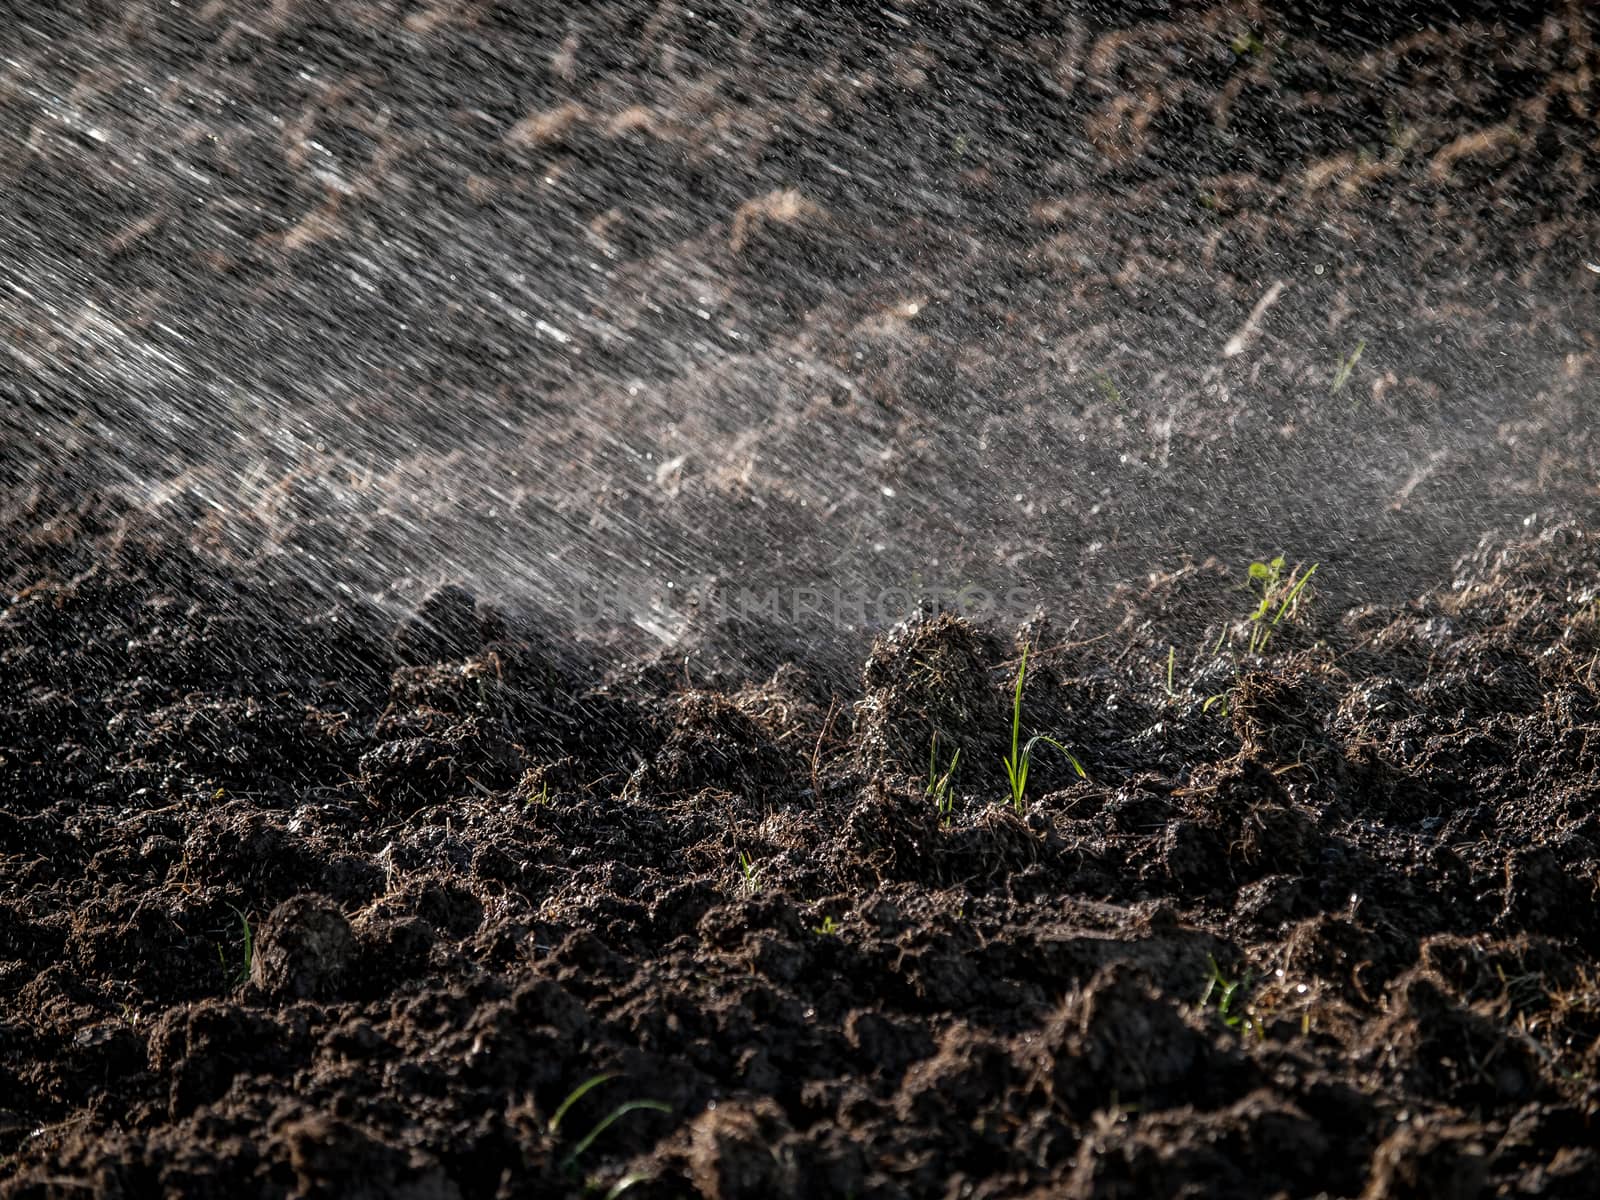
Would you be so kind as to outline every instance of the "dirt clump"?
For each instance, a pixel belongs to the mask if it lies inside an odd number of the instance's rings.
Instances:
[[[288,899],[275,907],[255,936],[249,981],[268,998],[279,1002],[333,996],[351,972],[357,958],[357,941],[342,911],[320,896],[302,895]]]

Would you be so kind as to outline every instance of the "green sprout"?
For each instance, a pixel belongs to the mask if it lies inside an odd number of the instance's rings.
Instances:
[[[1067,759],[1078,776],[1085,779],[1087,775],[1078,759],[1067,748],[1054,738],[1041,734],[1034,735],[1019,751],[1022,699],[1029,647],[1024,644],[1014,691],[1011,752],[1003,759],[1010,787],[1013,807],[1020,813],[1023,808],[1032,752],[1036,744],[1043,742],[1059,750]]]
[[[759,876],[764,868],[757,866],[746,852],[742,851],[739,854],[739,862],[743,877],[743,885],[748,894],[755,895],[760,889]]]
[[[1106,402],[1119,408],[1123,406],[1123,395],[1107,371],[1101,370],[1095,374],[1095,382],[1103,398]]]
[[[1296,609],[1304,591],[1320,564],[1313,563],[1302,575],[1298,564],[1285,573],[1285,555],[1279,554],[1269,560],[1249,563],[1245,587],[1257,594],[1256,608],[1244,619],[1251,629],[1248,647],[1250,653],[1262,653],[1286,615]],[[1235,626],[1225,622],[1212,650],[1213,655],[1219,654]],[[1218,698],[1213,695],[1205,707]]]
[[[654,1111],[670,1113],[672,1107],[660,1101],[649,1099],[636,1099],[620,1104],[598,1122],[560,1161],[563,1168],[569,1170],[576,1166],[577,1160],[589,1149],[602,1133],[623,1116],[636,1111]],[[573,1106],[589,1092],[617,1077],[617,1073],[601,1073],[586,1080],[573,1089],[556,1109],[547,1127],[548,1133],[553,1137],[558,1134],[562,1121]]]
[[[1175,645],[1169,645],[1169,653],[1167,661],[1165,691],[1168,699],[1177,699],[1174,683],[1175,653]]]
[[[1363,353],[1366,344],[1364,339],[1360,339],[1353,350],[1340,364],[1335,374],[1331,390],[1331,395],[1338,395],[1348,383]]]
[[[954,801],[953,780],[960,759],[961,749],[957,748],[942,774],[938,770],[938,736],[936,731],[931,738],[928,782],[924,794],[934,799],[937,811],[947,826],[952,818]]]
[[[1260,598],[1256,609],[1249,617],[1252,627],[1249,648],[1251,653],[1263,652],[1282,619],[1297,603],[1306,586],[1320,565],[1315,563],[1302,575],[1298,575],[1298,568],[1284,575],[1284,556],[1280,554],[1268,562],[1251,562],[1249,569],[1249,579],[1252,586],[1259,586]]]
[[[1242,979],[1229,979],[1221,970],[1213,957],[1208,956],[1210,976],[1199,1003],[1202,1009],[1214,1003],[1218,1017],[1224,1025],[1236,1031],[1253,1032],[1260,1036],[1264,1033],[1259,1022],[1255,1021],[1247,1011],[1235,1011],[1235,1002],[1243,998],[1239,994],[1248,988],[1252,978],[1248,971]]]
[[[837,934],[842,926],[831,916],[825,916],[820,925],[813,928],[813,932],[822,936],[832,936]]]

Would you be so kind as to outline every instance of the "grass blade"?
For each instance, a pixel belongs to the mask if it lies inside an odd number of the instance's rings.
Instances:
[[[553,1135],[558,1131],[562,1119],[577,1101],[594,1088],[616,1077],[616,1072],[598,1074],[578,1085],[562,1102],[550,1120],[547,1131]]]
[[[1019,753],[1022,700],[1028,655],[1028,645],[1024,643],[1014,691],[1011,754],[1005,761],[1014,807],[1020,811],[1023,805],[1028,769],[1026,753]]]
[[[671,1107],[664,1102],[648,1099],[639,1099],[625,1102],[599,1121],[565,1158],[564,1162],[570,1166],[584,1153],[603,1132],[623,1116],[635,1111],[646,1110],[671,1113]]]
[[[1087,780],[1088,776],[1080,761],[1067,747],[1057,740],[1047,735],[1039,734],[1031,738],[1023,752],[1024,762],[1027,762],[1036,743],[1042,742],[1055,748],[1065,756],[1079,778]]]

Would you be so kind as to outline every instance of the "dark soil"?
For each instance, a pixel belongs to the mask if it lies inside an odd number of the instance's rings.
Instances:
[[[860,16],[760,7],[593,5],[580,26],[535,5],[216,4],[188,13],[162,5],[38,6],[0,17],[0,136],[3,260],[0,493],[0,1197],[1099,1197],[1589,1198],[1600,1194],[1600,522],[1595,505],[1593,258],[1600,50],[1585,6],[1471,5],[1437,28],[1410,6],[1065,6],[888,7]],[[662,608],[666,648],[642,649],[639,612],[575,613],[539,574],[618,584],[647,552],[694,584],[906,579],[941,556],[940,580],[1027,581],[1047,611],[974,623],[947,611],[847,631]],[[1323,563],[1262,650],[1240,567],[1277,543]],[[1079,758],[1039,744],[1020,806],[1002,768],[1024,648],[1022,734],[1047,733]],[[1218,356],[1275,279],[1293,278],[1247,353]],[[582,350],[554,352],[525,326],[541,312]],[[1359,336],[1374,342],[1346,391],[1331,376]],[[515,250],[532,282],[500,277]]]
[[[1600,823],[1599,552],[1577,527],[1481,549],[1448,585],[1397,608],[1339,612],[1306,598],[1262,654],[1249,655],[1241,628],[1211,628],[1173,660],[1140,629],[1177,627],[1183,591],[1170,581],[1136,597],[1119,640],[1081,646],[1033,625],[1023,722],[1077,749],[1090,778],[1041,753],[1022,810],[1009,806],[1001,762],[1021,641],[938,615],[896,630],[874,649],[858,691],[823,706],[796,665],[731,691],[689,687],[669,659],[604,679],[457,589],[399,625],[360,605],[305,608],[288,587],[207,565],[135,512],[90,502],[13,527],[0,628],[0,988],[1,1195],[534,1195],[621,1184],[642,1195],[1592,1196],[1600,1186]],[[926,792],[933,734],[961,753],[947,816]],[[1231,595],[1227,578],[1193,572],[1182,583]]]

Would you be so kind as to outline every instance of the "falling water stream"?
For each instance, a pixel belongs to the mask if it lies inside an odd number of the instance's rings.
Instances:
[[[0,37],[0,475],[14,504],[39,486],[118,491],[189,529],[208,550],[285,569],[313,588],[348,588],[405,603],[445,579],[542,609],[572,628],[625,630],[651,644],[774,625],[849,647],[929,598],[999,620],[1099,609],[1108,586],[1214,557],[1231,570],[1272,552],[1323,563],[1320,584],[1346,601],[1390,598],[1439,581],[1481,534],[1593,511],[1596,249],[1591,195],[1596,87],[1573,66],[1595,32],[1582,6],[1328,20],[1314,8],[1224,4],[1178,21],[1100,4],[852,10],[619,4],[553,7],[436,3],[9,5]]]

